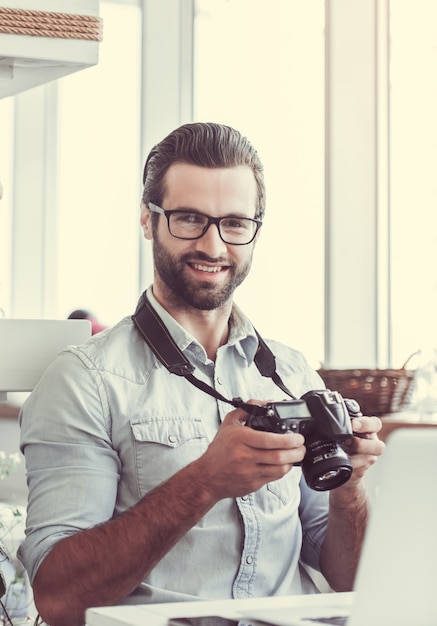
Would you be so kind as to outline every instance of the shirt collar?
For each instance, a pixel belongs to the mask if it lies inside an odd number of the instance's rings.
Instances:
[[[230,320],[230,334],[226,346],[234,346],[238,354],[247,361],[250,366],[253,361],[258,348],[258,339],[254,328],[250,321],[238,306],[234,303],[232,309]],[[151,285],[147,290],[147,296],[151,304],[167,327],[180,350],[184,351],[194,344],[200,345],[195,338],[180,325],[162,306],[154,297]]]
[[[248,364],[252,364],[258,348],[258,339],[254,327],[248,318],[234,302],[231,314],[230,323],[230,333],[227,345],[234,346],[240,356],[247,360]]]

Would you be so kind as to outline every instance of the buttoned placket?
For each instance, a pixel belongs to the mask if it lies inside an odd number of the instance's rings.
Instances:
[[[233,585],[232,593],[234,598],[246,598],[252,596],[252,589],[255,584],[257,562],[261,539],[261,531],[253,493],[235,499],[241,519],[243,533],[239,567]],[[230,349],[229,345],[218,350],[216,361],[212,361],[207,358],[202,348],[198,345],[192,343],[191,351],[196,355],[196,359],[201,370],[208,375],[210,384],[225,397],[232,398],[232,382],[229,378],[229,372],[226,366],[226,350]],[[219,424],[229,412],[233,409],[232,405],[221,401],[217,401]]]
[[[244,530],[243,537],[243,542],[241,553],[240,566],[233,587],[233,597],[240,598],[250,597],[252,585],[256,572],[257,553],[260,540],[260,531],[252,494],[248,494],[236,499],[237,506],[240,514]],[[221,368],[221,364],[225,362],[224,351],[218,351],[217,358],[214,368],[214,384],[225,397],[230,397],[232,393],[230,389],[227,389],[225,384],[227,371]],[[222,402],[218,402],[221,420],[233,407]]]
[[[257,554],[260,541],[260,531],[253,500],[252,494],[247,494],[249,495],[237,498],[237,505],[240,512],[244,528],[244,535],[241,556],[240,567],[234,582],[233,589],[233,594],[234,598],[242,598],[251,597],[251,593],[252,587],[256,573]]]

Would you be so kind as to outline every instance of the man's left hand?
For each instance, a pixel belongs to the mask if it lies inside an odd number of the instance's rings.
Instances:
[[[354,436],[347,440],[344,445],[345,450],[350,454],[351,460],[353,467],[353,473],[351,479],[345,484],[351,487],[363,477],[368,469],[374,464],[379,456],[383,454],[385,447],[384,442],[379,439],[377,433],[381,430],[382,424],[381,420],[375,416],[365,416],[352,419],[352,425]]]

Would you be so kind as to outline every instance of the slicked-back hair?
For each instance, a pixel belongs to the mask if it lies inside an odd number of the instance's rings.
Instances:
[[[257,188],[257,203],[255,213],[255,219],[263,219],[265,210],[265,187],[263,171],[263,166],[257,152],[249,140],[236,130],[228,126],[215,123],[198,122],[183,125],[173,131],[153,148],[149,154],[144,168],[143,181],[144,186],[142,199],[146,207],[150,201],[161,206],[166,192],[164,177],[169,167],[175,163],[183,163],[210,168],[229,168],[241,166],[249,166],[253,172]]]

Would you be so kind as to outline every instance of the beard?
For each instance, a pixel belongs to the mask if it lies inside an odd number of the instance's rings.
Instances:
[[[244,280],[249,273],[252,261],[252,254],[242,266],[237,266],[233,261],[221,259],[213,259],[201,252],[187,254],[175,259],[161,244],[155,234],[153,241],[153,253],[155,270],[168,289],[168,295],[176,303],[200,310],[215,310],[229,301],[235,290]],[[209,262],[220,263],[227,268],[227,280],[219,286],[209,281],[194,281],[187,274],[187,262],[195,263]]]

